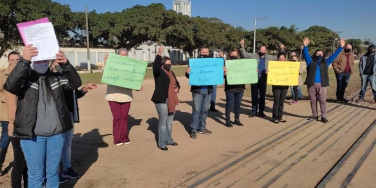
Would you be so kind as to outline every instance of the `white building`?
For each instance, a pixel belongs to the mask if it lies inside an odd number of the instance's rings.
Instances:
[[[191,1],[189,0],[173,0],[173,10],[179,13],[182,13],[184,15],[189,15],[187,16],[191,17]]]

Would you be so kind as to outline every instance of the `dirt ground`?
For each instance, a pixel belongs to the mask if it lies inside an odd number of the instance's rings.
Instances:
[[[137,187],[144,188],[163,187],[314,187],[375,119],[375,106],[367,103],[343,105],[336,103],[328,103],[328,124],[305,120],[311,114],[308,101],[301,101],[298,106],[285,105],[285,118],[288,122],[284,124],[274,124],[267,119],[255,118],[248,118],[251,106],[250,94],[246,93],[243,99],[240,119],[246,126],[229,128],[224,126],[224,118],[225,96],[223,88],[218,88],[217,99],[217,107],[221,112],[210,114],[207,121],[207,128],[212,131],[213,135],[200,135],[194,140],[189,137],[192,103],[192,98],[187,78],[179,77],[182,87],[179,97],[181,102],[177,108],[173,125],[173,139],[180,145],[175,147],[170,146],[168,151],[163,151],[158,148],[156,143],[158,116],[154,105],[150,99],[154,89],[154,80],[145,80],[144,85],[144,90],[139,92],[135,91],[129,118],[129,124],[131,144],[118,147],[113,144],[112,129],[112,117],[109,107],[108,102],[104,100],[106,85],[99,85],[98,89],[90,92],[79,101],[81,123],[75,125],[72,156],[73,168],[82,176],[77,180],[70,180],[59,187],[98,188]],[[356,150],[352,159],[348,161],[335,177],[329,182],[328,187],[339,187],[346,177],[358,163],[364,152],[369,150],[369,146],[376,137],[376,130],[372,130],[363,145]],[[363,177],[370,181],[375,168],[375,155],[372,149],[368,158],[355,173],[350,183],[351,187],[368,187],[375,184],[365,183],[361,181]],[[0,187],[10,187],[10,171],[4,176],[0,178]],[[11,145],[5,163],[9,170],[13,161]],[[271,99],[267,99],[266,115],[270,117],[272,104]]]

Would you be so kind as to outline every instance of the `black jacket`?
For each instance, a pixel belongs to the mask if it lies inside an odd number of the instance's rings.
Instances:
[[[75,123],[79,123],[80,122],[79,117],[79,112],[78,103],[77,99],[81,98],[86,94],[81,90],[76,89],[73,91],[64,91],[65,100],[66,100],[68,108],[71,114],[72,112],[73,114],[73,120]]]
[[[329,79],[328,68],[329,68],[325,59],[324,59],[319,63],[317,63],[317,61],[313,59],[309,66],[307,68],[307,77],[305,83],[308,86],[313,86],[314,84],[317,68],[318,65],[320,67],[321,85],[323,87],[325,87],[329,86]]]
[[[14,94],[18,97],[16,115],[14,126],[15,126],[13,136],[23,138],[32,138],[34,135],[34,131],[37,113],[37,106],[39,98],[39,93],[38,89],[40,84],[39,81],[39,75],[33,71],[32,71],[30,66],[31,62],[23,59],[21,59],[9,76],[4,87],[10,93]],[[65,64],[60,64],[62,71],[55,73],[51,71],[48,71],[45,76],[52,89],[52,95],[56,104],[63,133],[68,132],[72,127],[71,115],[68,108],[64,94],[64,91],[72,91],[80,87],[82,83],[80,77],[72,65],[69,62]]]
[[[162,68],[161,64],[162,58],[160,55],[157,55],[153,64],[153,72],[155,84],[155,89],[151,100],[155,103],[166,103],[166,101],[168,97],[168,92],[170,81],[169,77],[164,71]],[[180,86],[180,85],[173,71],[171,71],[176,81],[176,87],[178,87],[180,91]]]
[[[203,86],[193,86],[192,84],[190,92],[191,91],[193,93],[200,93],[200,91]],[[211,86],[204,86],[208,88],[208,92],[209,94],[213,92],[213,85],[209,85]],[[185,75],[188,79],[189,78],[189,74],[187,73],[185,73]]]

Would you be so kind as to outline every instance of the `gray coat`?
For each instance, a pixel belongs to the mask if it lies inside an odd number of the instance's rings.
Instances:
[[[246,52],[245,48],[240,48],[240,53],[243,58],[250,59],[257,59],[258,64],[259,64],[259,60],[260,58],[258,54],[256,53],[250,53]],[[265,67],[266,71],[268,69],[268,65],[269,61],[277,61],[277,56],[267,55],[265,55]]]
[[[368,56],[367,55],[363,55],[360,59],[359,63],[359,67],[360,75],[363,75],[364,68],[366,67],[367,61]],[[374,64],[373,71],[375,75],[376,73],[376,53],[374,54],[375,58],[374,60]]]

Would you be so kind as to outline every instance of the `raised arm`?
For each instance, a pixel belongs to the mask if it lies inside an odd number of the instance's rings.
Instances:
[[[158,54],[155,59],[153,65],[153,73],[154,77],[160,76],[159,75],[160,73],[162,68],[161,65],[162,59],[161,55],[162,55],[164,49],[162,48],[164,47],[160,47],[158,53]]]
[[[240,42],[241,47],[240,49],[240,53],[242,57],[248,59],[252,59],[256,58],[255,55],[256,54],[246,52],[245,48],[244,47],[244,40],[243,38]]]
[[[310,55],[308,50],[308,46],[310,42],[309,38],[304,38],[303,41],[304,46],[303,51],[304,56],[307,66],[309,66],[312,61],[312,59]]]
[[[341,41],[341,46],[337,48],[337,49],[334,54],[331,55],[326,61],[328,66],[333,62],[342,51],[344,46],[346,42],[346,40],[342,38]]]

